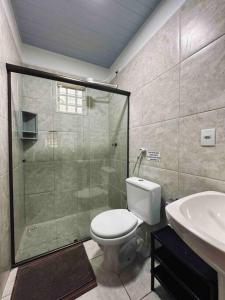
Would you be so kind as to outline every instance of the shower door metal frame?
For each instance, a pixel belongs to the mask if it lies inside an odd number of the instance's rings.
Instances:
[[[12,114],[11,107],[12,109],[11,94],[11,73],[15,73],[20,74],[33,76],[51,80],[63,82],[78,85],[85,87],[103,91],[111,93],[116,94],[127,96],[127,177],[129,177],[129,124],[130,102],[130,92],[101,84],[83,81],[64,76],[35,69],[6,63],[7,77],[8,99],[8,129],[9,165],[9,188],[10,210],[10,222],[11,244],[11,266],[16,267],[22,265],[26,263],[55,252],[59,250],[64,249],[73,245],[77,242],[71,243],[66,245],[44,253],[18,262],[15,261],[15,243],[14,220],[14,214],[13,191],[13,160],[12,137]],[[79,240],[80,243],[91,238]]]

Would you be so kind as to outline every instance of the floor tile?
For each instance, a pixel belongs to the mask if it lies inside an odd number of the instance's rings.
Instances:
[[[158,286],[155,290],[154,292],[151,292],[142,299],[143,300],[175,300],[175,298],[169,295],[165,289],[161,286]]]
[[[115,273],[113,273],[106,271],[101,267],[103,258],[104,257],[100,256],[98,257],[91,260],[91,261],[94,271],[96,275],[98,286],[80,297],[79,299],[82,300],[113,300],[117,299],[122,300],[128,300],[130,299],[119,278]]]
[[[86,242],[84,242],[84,246],[88,257],[90,259],[92,259],[101,255],[103,255],[103,253],[99,246],[95,241],[91,240],[90,240]]]
[[[145,260],[139,257],[138,256],[136,260],[132,265],[129,266],[120,274],[120,278],[127,291],[129,295],[131,300],[137,300],[142,298],[146,295],[151,292],[150,284],[151,280],[150,267],[151,259],[149,258]],[[159,283],[155,283],[156,287]]]
[[[11,299],[11,295],[9,295],[3,298],[1,299],[4,300],[10,300]]]
[[[2,298],[4,298],[4,300],[6,300],[5,298],[10,295],[11,295],[13,288],[17,272],[17,269],[19,268],[15,268],[11,270],[7,281],[6,284],[5,288],[2,295]]]
[[[154,292],[151,292],[143,298],[141,299],[144,300],[161,300],[159,296]]]

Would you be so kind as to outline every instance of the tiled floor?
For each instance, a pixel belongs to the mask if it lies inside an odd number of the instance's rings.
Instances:
[[[13,269],[11,271],[5,287],[4,292],[3,290],[2,300],[10,300],[11,298],[11,296],[15,280],[17,272],[17,268]]]
[[[158,282],[155,284],[156,288],[156,292],[152,292],[150,288],[150,257],[146,260],[140,259],[137,258],[133,264],[128,267],[119,275],[106,271],[102,268],[103,256],[102,252],[94,241],[90,240],[84,244],[86,251],[91,263],[97,278],[98,286],[85,294],[78,299],[83,300],[106,300],[104,299],[113,300],[142,300],[173,300],[173,298],[162,288]]]
[[[97,244],[92,240],[91,240],[84,243],[87,254],[97,278],[98,286],[80,297],[79,300],[150,300],[174,300],[157,282],[156,285],[156,291],[152,292],[150,288],[150,258],[144,260],[137,258],[133,264],[128,267],[119,275],[107,271],[102,268],[103,257],[103,253]],[[11,295],[16,275],[17,269],[13,269],[11,272],[4,291],[2,300],[10,300],[10,295]]]

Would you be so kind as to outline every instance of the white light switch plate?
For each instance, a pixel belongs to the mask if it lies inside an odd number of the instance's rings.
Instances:
[[[216,129],[214,128],[210,128],[212,129],[202,129],[201,132],[201,146],[210,147],[215,146],[216,144]]]

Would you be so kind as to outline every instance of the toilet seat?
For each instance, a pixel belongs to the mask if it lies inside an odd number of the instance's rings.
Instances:
[[[112,210],[106,211],[101,213],[94,218],[91,223],[91,230],[94,235],[100,238],[105,239],[112,239],[121,237],[126,235],[132,231],[133,231],[133,229],[137,227],[138,222],[138,218],[132,214],[132,213],[125,209],[114,209]]]

